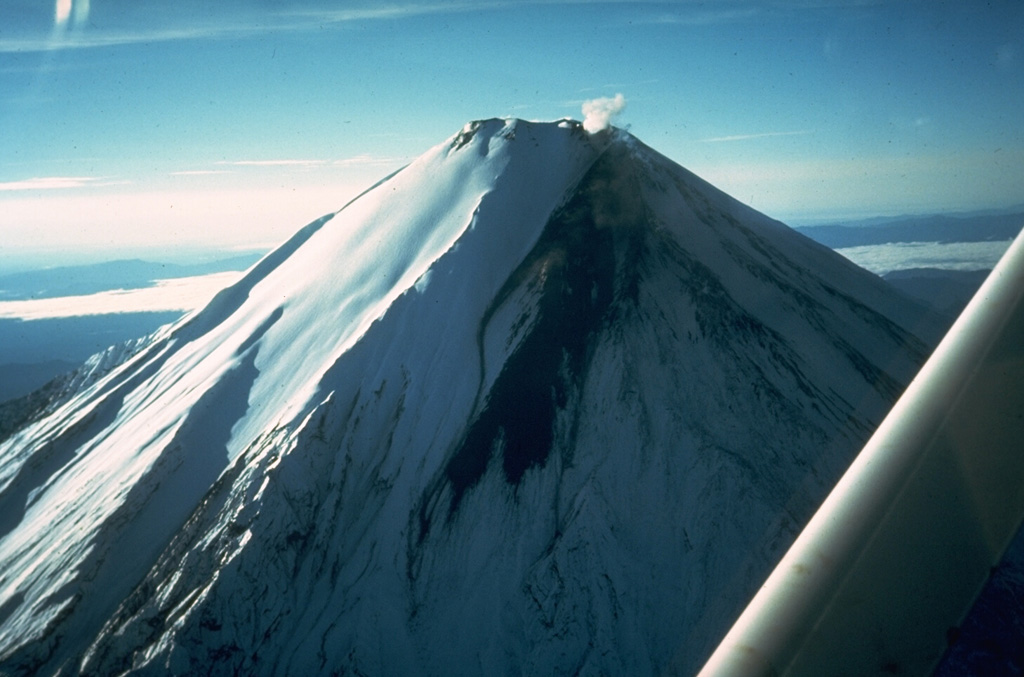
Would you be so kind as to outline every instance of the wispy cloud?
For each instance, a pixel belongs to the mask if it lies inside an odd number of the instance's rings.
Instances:
[[[332,164],[335,166],[343,167],[378,166],[395,164],[409,161],[408,158],[394,157],[386,157],[374,156],[367,154],[361,154],[352,157],[335,160]]]
[[[182,171],[169,172],[171,176],[198,176],[217,175],[230,174],[230,170],[186,170]]]
[[[36,177],[17,181],[0,182],[0,191],[28,191],[84,188],[114,185],[128,183],[123,181],[112,181],[105,177]]]
[[[46,36],[0,39],[0,53],[50,52],[67,49],[81,49],[109,47],[142,43],[148,43],[228,37],[248,32],[255,32],[257,27],[190,27],[175,29],[149,29],[106,31],[82,31],[72,34],[66,34],[57,39]]]
[[[219,161],[215,163],[216,165],[229,166],[274,167],[298,167],[321,166],[327,164],[327,160],[291,159],[276,159],[274,160],[250,160],[228,161]]]
[[[510,2],[465,2],[443,3],[422,3],[408,2],[403,4],[396,4],[373,7],[326,9],[320,8],[300,9],[286,12],[284,16],[301,17],[313,20],[321,24],[330,23],[344,23],[358,21],[399,19],[432,14],[446,14],[504,8],[515,4]]]
[[[228,175],[249,169],[278,169],[285,171],[291,169],[300,170],[321,168],[329,170],[333,168],[340,169],[366,167],[383,167],[406,163],[410,161],[408,157],[377,156],[369,154],[361,154],[333,160],[323,159],[265,159],[221,160],[213,163],[218,169],[201,168],[168,172],[171,177],[195,177]]]
[[[53,51],[67,49],[82,49],[167,41],[220,39],[275,32],[307,30],[359,22],[399,20],[421,16],[497,11],[526,6],[571,6],[593,4],[619,4],[622,0],[467,0],[448,2],[407,0],[391,4],[327,9],[297,2],[276,11],[242,11],[234,4],[226,5],[231,9],[219,9],[213,3],[197,14],[203,18],[196,22],[197,13],[189,10],[189,3],[179,3],[179,9],[164,14],[159,24],[151,22],[117,27],[98,27],[85,21],[89,16],[89,0],[55,0],[54,32],[17,36],[9,32],[0,38],[0,53]],[[767,11],[801,11],[826,7],[862,7],[877,4],[886,0],[774,0],[761,4],[738,0],[721,0],[717,3],[678,3],[664,0],[637,3],[647,14],[633,17],[628,22],[638,25],[665,24],[701,26],[748,21]],[[1000,53],[1004,61],[1010,54]]]
[[[235,4],[224,5],[229,9],[218,9],[216,4],[204,5],[203,23],[195,23],[194,12],[180,10],[162,15],[159,26],[152,23],[116,28],[99,28],[90,24],[87,30],[60,31],[57,39],[51,34],[20,36],[0,36],[0,53],[46,52],[67,49],[81,49],[184,40],[206,40],[232,38],[278,32],[311,30],[360,22],[399,20],[421,16],[471,13],[517,9],[527,5],[539,6],[582,5],[597,2],[613,4],[621,0],[468,0],[449,2],[407,0],[403,2],[380,5],[369,3],[362,7],[327,9],[297,2],[276,11],[240,11]],[[88,0],[77,0],[70,18],[77,24],[88,7]],[[59,0],[61,23],[66,26],[71,5],[65,0]],[[178,7],[189,8],[190,4],[182,3]]]
[[[763,138],[789,136],[809,135],[814,133],[814,130],[797,130],[793,131],[778,131],[747,134],[732,135],[700,139],[699,141],[703,143],[710,143],[740,141]]]
[[[114,28],[99,28],[91,26],[86,30],[14,37],[0,37],[0,53],[46,52],[67,49],[84,49],[169,41],[221,39],[276,32],[298,31],[363,21],[393,20],[425,15],[460,13],[498,9],[514,6],[513,2],[461,2],[449,3],[427,2],[407,2],[399,4],[342,9],[327,9],[297,6],[273,12],[238,12],[233,4],[232,11],[210,10],[211,14],[201,23],[190,22],[189,12],[183,11],[176,15],[165,15],[161,26],[143,25]],[[72,6],[65,0],[58,0],[56,21],[58,26],[65,26]],[[73,17],[75,23],[79,21],[79,6],[89,7],[87,0],[78,0]]]
[[[388,165],[407,161],[409,158],[376,156],[368,154],[360,154],[354,156],[334,160],[314,159],[281,159],[218,161],[214,164],[220,166],[243,167],[322,167],[326,166],[343,167],[374,166]],[[203,173],[203,169],[187,173],[194,174]],[[176,174],[183,174],[186,172],[179,172]]]
[[[760,10],[756,8],[745,7],[741,8],[713,10],[695,8],[663,13],[642,18],[630,20],[632,24],[699,26],[708,26],[747,20],[759,15]]]

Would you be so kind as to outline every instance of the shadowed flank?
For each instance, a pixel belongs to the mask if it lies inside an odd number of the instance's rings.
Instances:
[[[516,486],[530,467],[545,464],[555,442],[557,413],[565,408],[572,393],[580,390],[593,349],[593,337],[607,319],[614,301],[634,296],[636,276],[623,274],[622,268],[632,266],[645,210],[634,181],[627,149],[613,147],[594,164],[570,200],[550,221],[535,248],[508,280],[491,307],[478,334],[482,335],[492,313],[518,286],[540,279],[542,288],[538,317],[529,333],[503,367],[476,418],[444,471],[452,489],[449,517],[456,512],[464,494],[478,482],[495,456],[500,456],[506,481]]]

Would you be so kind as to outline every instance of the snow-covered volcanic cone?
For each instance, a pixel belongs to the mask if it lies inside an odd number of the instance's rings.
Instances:
[[[648,674],[665,670],[693,673],[923,360],[929,344],[900,326],[916,310],[872,274],[734,200],[618,129],[588,135],[578,122],[477,121],[337,212],[307,226],[204,309],[155,336],[133,357],[0,446],[0,672],[7,674],[331,674]]]

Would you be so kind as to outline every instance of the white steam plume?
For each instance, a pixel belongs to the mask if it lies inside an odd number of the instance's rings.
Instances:
[[[584,116],[583,127],[588,133],[594,133],[607,129],[611,119],[625,108],[626,102],[625,97],[619,92],[614,98],[604,97],[585,101],[582,106],[582,112]]]

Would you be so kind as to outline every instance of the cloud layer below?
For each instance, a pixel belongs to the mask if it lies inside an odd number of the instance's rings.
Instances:
[[[980,270],[993,268],[1011,243],[1008,241],[952,243],[926,242],[898,243],[843,248],[835,250],[860,266],[880,275],[896,270],[915,268],[934,268],[950,270]]]
[[[177,311],[189,311],[203,306],[209,302],[216,293],[236,281],[242,276],[243,272],[224,272],[207,275],[158,281],[155,286],[141,289],[106,291],[92,295],[0,302],[0,319],[32,320],[121,313]]]

